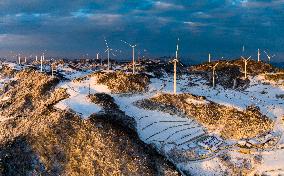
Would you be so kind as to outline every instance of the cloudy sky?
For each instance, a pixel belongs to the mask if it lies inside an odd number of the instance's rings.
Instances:
[[[85,54],[94,55],[98,52],[103,52],[106,48],[103,38],[107,39],[111,48],[123,51],[116,53],[118,59],[130,57],[132,50],[119,40],[125,40],[131,43],[138,43],[138,48],[141,55],[157,56],[174,55],[176,39],[180,37],[180,49],[181,55],[184,59],[197,61],[206,59],[209,52],[215,57],[236,57],[242,54],[242,45],[246,45],[244,55],[252,55],[256,57],[257,48],[268,50],[269,52],[277,55],[275,59],[281,61],[284,57],[284,0],[167,0],[163,1],[145,0],[0,0],[0,56],[7,56],[11,53],[34,54],[45,51],[49,56],[58,56],[79,57]]]

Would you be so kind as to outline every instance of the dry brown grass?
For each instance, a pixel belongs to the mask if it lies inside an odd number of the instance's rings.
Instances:
[[[5,121],[0,121],[0,145],[4,147],[3,152],[18,149],[12,146],[9,150],[5,148],[22,136],[24,140],[20,140],[20,144],[24,146],[23,150],[28,150],[28,152],[13,152],[10,157],[28,158],[27,162],[17,165],[16,161],[12,160],[8,163],[0,164],[0,174],[11,174],[17,172],[25,174],[34,172],[37,175],[155,175],[159,172],[166,175],[178,175],[178,173],[165,161],[158,155],[153,155],[147,147],[134,134],[128,133],[128,129],[119,126],[114,123],[94,118],[91,120],[83,120],[72,113],[61,111],[54,109],[52,105],[68,96],[64,89],[54,90],[56,81],[48,76],[31,70],[26,70],[16,74],[18,79],[13,85],[9,85],[9,90],[2,96],[11,96],[9,100],[0,103],[2,107],[0,113],[2,118],[12,118]],[[164,171],[158,167],[164,165]],[[43,166],[39,170],[38,166]]]
[[[277,72],[279,73],[271,74],[265,74],[265,79],[277,82],[279,81],[283,81],[284,79],[284,72]]]
[[[144,75],[138,74],[128,74],[123,72],[117,71],[119,72],[101,73],[97,73],[95,74],[97,78],[97,83],[107,85],[110,90],[114,93],[134,93],[145,92],[147,89],[150,81],[148,77]]]
[[[244,111],[240,111],[234,108],[228,107],[212,102],[205,104],[194,104],[186,101],[188,98],[202,101],[206,98],[202,97],[194,96],[190,94],[180,94],[176,95],[168,94],[163,94],[144,101],[142,104],[144,107],[152,109],[159,109],[160,104],[167,107],[165,108],[175,108],[180,111],[184,113],[189,117],[193,118],[210,130],[218,130],[221,136],[228,139],[235,139],[250,138],[266,132],[272,129],[273,123],[268,117],[261,114],[258,109],[251,107]],[[141,102],[139,103],[141,106]]]
[[[0,70],[0,72],[1,76],[6,77],[13,77],[16,72],[16,71],[7,66],[4,65]]]
[[[235,60],[227,61],[223,60],[214,62],[201,64],[199,65],[193,66],[192,65],[191,70],[196,71],[210,71],[213,69],[209,66],[212,66],[216,64],[217,62],[220,64],[216,67],[217,73],[219,69],[227,68],[228,67],[237,66],[243,73],[245,69],[244,61],[241,59],[237,59]],[[281,69],[276,68],[269,64],[262,62],[258,62],[253,60],[249,60],[248,62],[247,69],[248,74],[252,75],[256,75],[268,72],[275,72]]]

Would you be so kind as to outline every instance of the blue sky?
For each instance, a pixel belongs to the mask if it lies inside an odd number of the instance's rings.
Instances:
[[[7,56],[11,53],[36,54],[44,51],[51,56],[59,56],[78,57],[85,54],[94,55],[105,50],[104,38],[108,39],[110,47],[123,51],[116,53],[118,59],[131,57],[131,49],[119,40],[124,40],[134,43],[138,43],[138,48],[140,55],[161,56],[174,55],[176,39],[180,38],[180,51],[183,58],[197,61],[206,59],[209,52],[212,53],[213,58],[222,57],[238,57],[241,53],[242,45],[246,45],[244,55],[252,55],[256,57],[257,48],[268,50],[269,52],[277,55],[276,60],[281,62],[284,57],[284,0],[176,0],[157,1],[151,0],[118,0],[114,1],[104,0],[14,0],[0,0],[0,56]]]

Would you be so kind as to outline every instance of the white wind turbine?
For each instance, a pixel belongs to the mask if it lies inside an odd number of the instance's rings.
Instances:
[[[57,72],[57,67],[56,63],[52,63],[51,65],[52,77],[54,77],[54,73]]]
[[[106,39],[105,38],[105,42],[107,49],[104,51],[107,52],[107,56],[108,60],[107,69],[109,72],[110,68],[110,51],[112,51],[111,47],[110,49],[109,46]]]
[[[177,76],[176,72],[177,74],[177,63],[178,61],[179,63],[178,58],[179,44],[178,46],[179,38],[177,43],[176,50],[176,55],[174,59],[172,61],[174,64],[174,84],[173,82],[174,86],[173,84],[174,88],[174,94],[176,95],[177,89],[176,86],[177,88],[176,84],[177,86],[177,81],[176,80]]]
[[[102,67],[102,57],[101,60],[100,57],[99,58],[100,53],[99,53],[100,52],[96,53],[96,60],[97,62],[100,60],[100,64]]]
[[[53,64],[51,64],[51,67],[52,77],[53,79],[54,75]]]
[[[260,49],[258,49],[258,55],[257,53],[258,57],[258,62],[260,62],[260,57],[261,53],[260,55]]]
[[[269,61],[270,64],[271,59],[277,55],[274,54],[273,56],[269,55],[266,51],[264,51],[267,56],[267,57]]]
[[[99,60],[99,54],[101,53],[97,53],[96,56],[96,60]]]
[[[43,72],[43,66],[44,56],[44,52],[40,59],[41,65],[40,72]]]
[[[251,57],[250,55],[250,57],[246,59],[242,56],[241,56],[245,64],[245,79],[247,79],[247,64]]]
[[[215,87],[215,74],[216,70],[215,72],[217,65],[220,63],[216,63],[214,66],[210,66],[212,69],[212,85],[214,89]]]
[[[125,41],[121,40],[123,42],[131,47],[132,47],[132,60],[133,74],[135,74],[135,48],[137,45],[138,44],[132,45]]]
[[[22,55],[18,54],[18,63],[20,66],[21,62],[21,56]]]

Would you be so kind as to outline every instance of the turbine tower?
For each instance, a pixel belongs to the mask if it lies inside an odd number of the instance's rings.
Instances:
[[[109,46],[106,39],[105,38],[105,42],[107,49],[104,51],[107,52],[107,56],[108,60],[107,69],[109,72],[110,68],[110,51],[113,49],[109,48]]]
[[[212,67],[212,85],[214,89],[215,87],[215,74],[216,70],[215,72],[217,65],[220,63],[217,63],[213,66],[209,66]]]
[[[18,64],[21,65],[21,57],[19,53],[18,58]]]
[[[258,62],[260,62],[260,49],[258,49]]]
[[[247,79],[247,65],[249,59],[250,61],[251,55],[250,57],[246,59],[242,56],[241,56],[244,61],[245,65],[245,79]]]
[[[177,67],[177,62],[179,62],[178,59],[178,55],[179,47],[178,42],[179,44],[179,37],[178,40],[176,48],[176,54],[175,58],[172,62],[174,63],[174,84],[173,82],[174,86],[173,84],[174,88],[174,94],[176,95],[177,90],[176,86],[177,82],[176,80],[177,76],[176,77]]]
[[[96,59],[99,60],[99,53],[96,54]]]
[[[43,57],[42,55],[40,59],[41,65],[40,72],[43,72]]]
[[[125,41],[121,40],[123,42],[131,47],[132,47],[132,65],[133,69],[132,67],[133,73],[134,75],[135,73],[135,46],[136,48],[137,44],[132,45]]]
[[[99,60],[100,59],[100,65],[102,66],[102,58],[101,60],[99,56],[101,54],[98,52],[96,55],[96,62],[98,62]]]
[[[53,79],[54,75],[53,64],[51,64],[51,67],[52,77]]]

